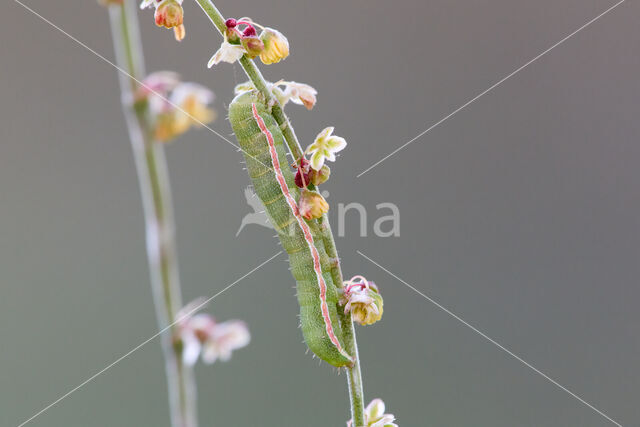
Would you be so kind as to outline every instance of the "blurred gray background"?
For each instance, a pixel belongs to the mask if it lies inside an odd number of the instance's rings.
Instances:
[[[402,210],[400,238],[359,237],[357,216],[349,216],[346,236],[337,240],[347,275],[362,273],[380,286],[386,302],[383,322],[358,330],[367,398],[382,397],[401,426],[605,426],[614,425],[355,253],[362,251],[627,427],[640,425],[639,309],[640,171],[639,3],[628,1],[359,179],[357,174],[615,3],[602,0],[348,0],[300,1],[218,0],[217,5],[228,17],[247,15],[288,35],[293,55],[280,64],[262,68],[267,78],[308,82],[319,90],[319,102],[312,114],[297,106],[287,108],[305,146],[327,124],[349,141],[326,186],[332,203],[360,202],[368,208],[370,232],[378,203],[393,202]],[[15,426],[156,332],[144,250],[143,223],[135,172],[121,110],[115,70],[10,0],[3,4],[0,31],[0,242],[0,426]],[[209,309],[218,319],[246,319],[254,339],[229,362],[197,367],[201,426],[343,426],[349,414],[344,375],[304,354],[292,281],[283,255],[212,302]],[[167,148],[175,199],[184,299],[213,295],[279,250],[271,230],[251,225],[235,238],[242,216],[250,211],[242,192],[248,181],[237,150],[206,130],[191,132]],[[30,423],[35,426],[168,426],[160,343],[153,341]],[[148,70],[172,69],[215,90],[220,118],[212,126],[225,135],[232,131],[224,116],[235,84],[245,80],[239,65],[205,69],[206,62],[221,42],[218,34],[194,2],[185,1],[187,38],[178,46],[171,32],[155,28],[151,10],[140,13]],[[93,1],[29,1],[25,3],[106,57],[114,58],[106,12]]]

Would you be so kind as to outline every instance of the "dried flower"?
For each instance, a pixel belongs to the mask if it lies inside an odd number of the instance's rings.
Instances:
[[[351,312],[353,320],[362,325],[368,325],[376,322],[381,319],[383,312],[383,300],[376,285],[372,282],[367,281],[363,276],[355,276],[344,283],[343,294],[340,303],[345,306],[344,310],[345,314]]]
[[[195,308],[202,305],[201,300],[197,300],[184,307],[178,315],[179,319],[177,341],[182,345],[182,358],[184,365],[193,366],[199,357],[207,364],[211,364],[218,360],[226,361],[230,359],[233,351],[247,345],[251,339],[246,323],[236,320],[230,320],[218,324],[213,317],[208,314],[202,313],[192,315]]]
[[[334,128],[332,127],[328,127],[321,131],[317,136],[313,144],[312,144],[306,149],[306,153],[311,154],[310,161],[310,165],[314,170],[319,171],[324,164],[325,160],[335,161],[335,154],[345,148],[347,144],[344,138],[332,135]]]
[[[225,35],[225,39],[218,50],[211,58],[208,64],[208,69],[221,62],[233,63],[240,59],[245,53],[245,49],[242,45],[232,44],[228,42]]]
[[[284,59],[289,55],[289,44],[287,39],[283,34],[276,30],[271,28],[264,28],[260,36],[260,38],[264,44],[264,50],[260,54],[260,58],[264,64],[270,64],[279,62]]]
[[[298,207],[301,215],[308,220],[319,218],[329,210],[329,206],[328,204],[322,195],[314,191],[303,189],[298,203]]]
[[[396,423],[394,423],[396,417],[392,414],[385,414],[385,403],[380,399],[378,398],[371,401],[365,410],[365,419],[366,425],[363,427],[398,427]],[[352,427],[353,424],[351,419],[347,424],[348,427]]]
[[[183,23],[184,19],[184,11],[182,7],[183,0],[144,0],[141,4],[141,10],[155,5],[155,22],[157,26],[174,29],[174,35],[177,41],[180,41],[184,39],[186,31]]]
[[[182,25],[184,20],[184,11],[181,4],[181,0],[162,0],[157,5],[155,13],[155,22],[157,26],[163,26],[166,28],[173,28]]]

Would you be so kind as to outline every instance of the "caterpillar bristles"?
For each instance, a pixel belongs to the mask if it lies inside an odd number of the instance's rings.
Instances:
[[[284,147],[284,137],[280,128],[257,91],[247,91],[235,97],[229,108],[229,119],[246,161],[246,167],[252,180],[255,193],[263,203],[269,221],[274,225],[282,247],[289,255],[289,268],[297,283],[296,295],[300,305],[301,317],[301,327],[307,345],[316,356],[332,365],[339,367],[353,364],[352,358],[343,348],[342,330],[339,325],[337,307],[339,286],[328,273],[327,256],[324,245],[315,242],[323,242],[320,226],[317,221],[307,221],[303,219],[297,206],[301,191],[294,184],[293,173],[289,166],[293,157],[287,154]]]

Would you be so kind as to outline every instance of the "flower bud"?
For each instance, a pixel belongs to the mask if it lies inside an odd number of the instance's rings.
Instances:
[[[240,43],[240,39],[241,41],[240,35],[237,30],[233,27],[227,27],[226,31],[225,32],[226,40],[231,43],[235,45],[241,44]]]
[[[163,26],[167,28],[174,28],[183,25],[184,11],[180,3],[176,0],[163,0],[157,7],[155,13],[155,22],[157,26]]]
[[[242,37],[241,42],[248,56],[252,59],[261,54],[265,47],[261,39],[254,35],[255,36],[246,36]]]
[[[306,220],[310,220],[319,218],[329,210],[329,206],[323,196],[316,192],[305,189],[303,189],[299,201],[298,205],[300,213]]]
[[[312,168],[309,173],[309,178],[312,184],[316,186],[325,183],[329,179],[331,171],[329,167],[325,163],[318,172]]]
[[[228,28],[235,28],[237,25],[237,20],[233,18],[230,18],[225,21],[225,26]]]
[[[260,38],[264,44],[264,49],[260,54],[260,58],[264,64],[269,64],[276,63],[286,58],[289,54],[289,44],[287,38],[277,30],[269,28],[265,28],[261,33]]]
[[[306,188],[310,182],[310,169],[308,161],[303,157],[301,159],[295,175],[295,184],[300,188]],[[296,167],[296,165],[293,166]]]
[[[243,32],[243,37],[252,37],[257,36],[257,33],[254,26],[248,25]]]

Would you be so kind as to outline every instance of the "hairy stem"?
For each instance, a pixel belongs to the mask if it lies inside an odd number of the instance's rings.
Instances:
[[[176,314],[182,305],[175,240],[175,228],[168,172],[163,145],[153,140],[147,103],[134,104],[133,95],[140,86],[140,82],[145,76],[143,57],[134,0],[125,0],[122,6],[110,6],[110,19],[117,64],[127,75],[121,73],[120,78],[123,108],[127,124],[137,171],[144,212],[148,263],[158,325],[161,330],[176,320]],[[172,427],[197,427],[195,384],[191,368],[183,365],[179,349],[173,344],[174,328],[170,333],[162,334],[161,341],[165,362]]]
[[[364,402],[361,369],[354,326],[350,314],[345,314],[339,306],[340,321],[347,351],[353,356],[355,361],[353,366],[347,368],[348,385],[350,397],[353,426],[365,426],[364,413]],[[239,61],[245,72],[257,90],[261,92],[268,104],[273,106],[271,112],[276,121],[280,126],[290,151],[295,159],[301,158],[304,153],[292,127],[280,104],[271,91],[268,84],[252,59],[245,54]],[[335,242],[327,216],[325,214],[319,221],[323,231],[323,242],[328,255],[334,259],[331,273],[335,285],[342,287],[343,279]],[[196,0],[197,2],[222,35],[226,30],[225,19],[211,0]]]

